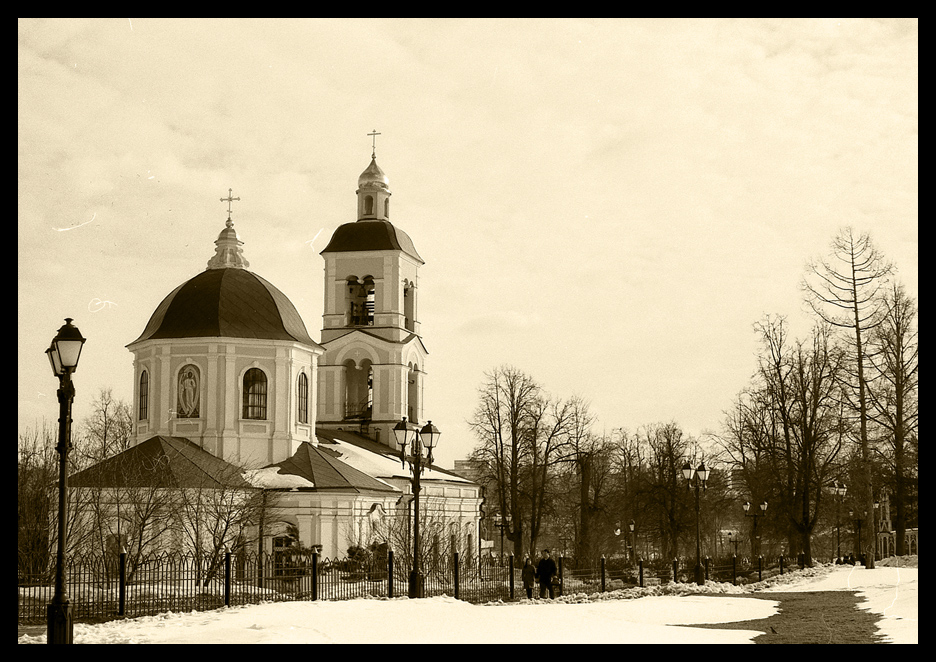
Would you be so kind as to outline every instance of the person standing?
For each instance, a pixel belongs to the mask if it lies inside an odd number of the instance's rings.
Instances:
[[[525,557],[521,578],[528,599],[533,599],[533,588],[536,575],[534,567],[529,557]]]
[[[555,595],[555,590],[553,584],[553,578],[557,573],[557,568],[555,563],[550,557],[550,553],[548,549],[541,550],[541,558],[537,565],[536,576],[540,585],[540,598],[544,599],[548,590],[549,598],[553,599]]]

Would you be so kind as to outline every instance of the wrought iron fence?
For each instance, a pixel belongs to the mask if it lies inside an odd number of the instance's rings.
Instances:
[[[116,556],[76,556],[66,560],[67,593],[75,621],[97,621],[175,611],[207,610],[232,605],[254,604],[266,601],[339,600],[369,597],[402,597],[408,595],[411,567],[405,554],[395,558],[391,550],[386,553],[335,559],[323,558],[314,553],[232,554],[190,554],[168,553],[135,558],[124,553]],[[447,595],[473,603],[511,600],[526,597],[521,579],[522,569],[513,557],[439,555],[427,559],[423,565],[423,594],[427,597]],[[587,563],[560,557],[557,561],[560,583],[556,594],[588,593],[677,581],[692,581],[694,559],[632,563],[618,557]],[[18,621],[23,622],[45,622],[46,608],[53,596],[54,568],[50,567],[45,573],[18,577]],[[737,559],[706,560],[707,579],[747,583],[784,571],[784,558],[758,559],[756,564]]]

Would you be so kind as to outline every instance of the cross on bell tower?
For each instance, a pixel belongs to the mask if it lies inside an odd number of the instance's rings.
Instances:
[[[372,137],[372,159],[376,158],[375,153],[376,155],[376,136],[383,134],[376,132],[375,128],[371,133],[367,134],[367,135]]]

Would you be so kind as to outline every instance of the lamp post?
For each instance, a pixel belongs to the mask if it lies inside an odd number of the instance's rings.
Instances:
[[[419,533],[420,476],[426,465],[430,467],[433,460],[432,449],[437,445],[440,432],[430,421],[421,429],[403,419],[394,428],[394,434],[400,448],[401,460],[404,466],[408,464],[413,476],[411,480],[413,495],[413,565],[409,578],[409,598],[424,598],[424,577],[421,570],[420,540]],[[425,458],[422,455],[424,446],[427,452]]]
[[[60,380],[57,393],[59,404],[59,436],[57,448],[59,456],[58,530],[54,595],[47,609],[47,644],[73,644],[73,620],[65,584],[65,550],[67,503],[67,457],[71,444],[72,405],[75,393],[71,376],[76,370],[82,347],[85,341],[78,329],[71,324],[73,318],[65,318],[66,323],[58,331],[46,353],[54,374]]]
[[[758,539],[757,532],[757,526],[758,518],[764,516],[768,507],[767,501],[765,499],[759,506],[760,512],[755,511],[751,513],[751,506],[750,502],[745,502],[742,506],[746,517],[752,517],[754,520],[752,538],[752,559],[758,557],[759,550],[755,549],[755,544]]]
[[[697,469],[693,469],[688,460],[683,467],[682,472],[687,482],[687,491],[693,485],[693,476],[695,476],[696,516],[696,555],[695,580],[698,585],[704,585],[704,570],[701,561],[700,487],[703,492],[708,478],[710,471],[702,462]]]
[[[739,535],[735,534],[733,537],[733,532],[728,531],[728,545],[734,544],[734,555],[737,556],[739,540]]]
[[[841,563],[840,525],[840,520],[839,511],[842,499],[843,499],[847,491],[847,487],[844,483],[840,485],[835,480],[833,487],[833,493],[837,496],[836,503],[837,537],[837,560]]]
[[[631,563],[636,566],[636,559],[637,561],[636,552],[635,522],[632,518],[631,519],[628,524],[631,535]]]

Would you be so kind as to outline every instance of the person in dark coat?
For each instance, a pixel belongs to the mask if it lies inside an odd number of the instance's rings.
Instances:
[[[533,599],[533,588],[536,576],[534,567],[529,557],[525,557],[524,564],[522,571],[522,582],[528,599]]]
[[[555,563],[550,557],[549,549],[543,549],[541,553],[541,558],[537,565],[536,576],[540,585],[540,598],[544,599],[548,590],[550,600],[555,597],[555,590],[553,584],[553,578],[557,573],[557,568]]]

